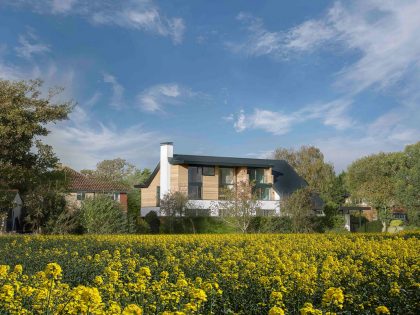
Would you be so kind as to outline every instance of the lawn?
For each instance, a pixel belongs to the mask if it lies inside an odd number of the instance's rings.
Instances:
[[[165,235],[37,236],[0,236],[0,314],[219,314],[335,314],[419,314],[420,306],[420,233],[394,235],[380,234],[307,234],[265,235]]]

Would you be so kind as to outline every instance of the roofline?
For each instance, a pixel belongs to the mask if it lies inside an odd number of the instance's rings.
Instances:
[[[135,188],[145,188],[149,187],[149,186],[158,172],[160,168],[160,162],[159,162],[149,177],[145,182],[140,184],[134,185]]]

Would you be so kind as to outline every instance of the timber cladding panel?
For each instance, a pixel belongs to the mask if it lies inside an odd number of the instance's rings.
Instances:
[[[146,188],[141,188],[141,207],[156,207],[157,205],[157,187],[160,186],[160,170],[159,170],[148,187]]]
[[[215,175],[213,176],[203,176],[203,190],[202,194],[204,200],[218,200],[219,186],[219,169],[216,165],[215,170]]]
[[[171,188],[170,188],[172,192],[179,191],[185,194],[188,194],[188,166],[186,165],[172,165],[171,168]]]

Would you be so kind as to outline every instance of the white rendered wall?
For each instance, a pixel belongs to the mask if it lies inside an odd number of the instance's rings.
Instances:
[[[172,158],[173,156],[173,144],[169,142],[165,143],[162,143],[160,147],[160,199],[163,199],[164,195],[168,193],[170,189],[171,185],[170,181],[171,169],[171,165],[168,160],[168,158]]]
[[[188,205],[192,208],[203,209],[211,209],[211,210],[219,208],[218,204],[219,205],[223,205],[221,204],[226,203],[226,201],[220,200],[190,200]],[[262,200],[264,201],[260,201],[260,205],[261,209],[266,210],[275,210],[275,213],[279,215],[280,214],[280,210],[279,201],[273,200],[267,200],[269,201]],[[209,214],[212,216],[219,216],[217,212],[213,211]]]

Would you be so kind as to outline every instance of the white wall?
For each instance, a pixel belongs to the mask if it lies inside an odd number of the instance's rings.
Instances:
[[[161,143],[160,150],[160,199],[164,199],[162,198],[169,192],[171,185],[170,179],[171,175],[171,165],[167,159],[173,157],[173,144],[170,142],[164,142],[166,143]]]

